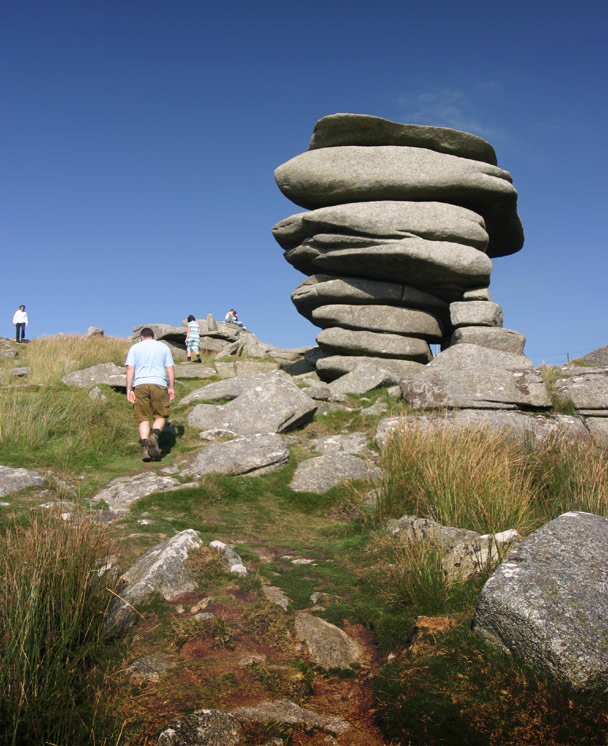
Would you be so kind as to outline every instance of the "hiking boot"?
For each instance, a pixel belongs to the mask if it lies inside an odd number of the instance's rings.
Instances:
[[[142,461],[147,462],[151,461],[151,457],[148,444],[147,442],[144,444],[142,444]]]
[[[154,460],[159,460],[161,456],[161,452],[159,446],[157,433],[152,432],[149,436],[147,442],[149,453],[150,458]]]
[[[201,358],[197,358],[195,362],[198,363],[202,363],[202,362]]]

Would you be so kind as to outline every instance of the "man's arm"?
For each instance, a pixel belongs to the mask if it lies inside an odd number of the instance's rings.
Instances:
[[[135,403],[135,394],[133,389],[133,385],[135,368],[133,365],[127,365],[126,382],[127,394],[127,398],[130,403]]]
[[[172,366],[167,367],[168,381],[168,388],[169,400],[171,403],[174,399],[175,391],[174,393],[175,377],[175,369],[174,365],[170,365]]]

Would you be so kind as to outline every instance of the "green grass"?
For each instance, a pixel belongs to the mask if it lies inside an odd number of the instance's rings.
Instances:
[[[2,649],[0,660],[0,742],[17,746],[45,744],[49,742],[71,744],[88,743],[92,724],[95,720],[95,689],[99,684],[99,665],[103,657],[103,620],[116,579],[114,574],[101,570],[107,563],[111,545],[109,535],[85,519],[74,525],[65,524],[56,513],[34,519],[28,527],[15,526],[0,538],[0,641]]]

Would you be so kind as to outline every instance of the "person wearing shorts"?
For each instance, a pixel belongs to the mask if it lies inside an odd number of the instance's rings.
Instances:
[[[187,358],[187,362],[191,362],[193,351],[196,355],[196,362],[201,364],[200,351],[200,328],[199,324],[196,320],[194,315],[189,315],[187,321],[187,330],[185,342],[186,344]]]
[[[139,427],[140,443],[142,447],[142,461],[160,460],[159,438],[169,415],[170,402],[174,401],[175,368],[170,349],[166,344],[155,340],[153,330],[145,326],[140,333],[140,341],[130,348],[126,359],[127,373],[126,381],[128,401],[133,404],[133,415]]]

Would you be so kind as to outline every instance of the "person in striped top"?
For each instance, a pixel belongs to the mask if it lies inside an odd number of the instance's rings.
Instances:
[[[191,363],[191,357],[193,351],[196,355],[196,362],[201,364],[200,351],[200,329],[199,324],[193,315],[189,315],[187,321],[186,345],[187,357],[187,361]]]

